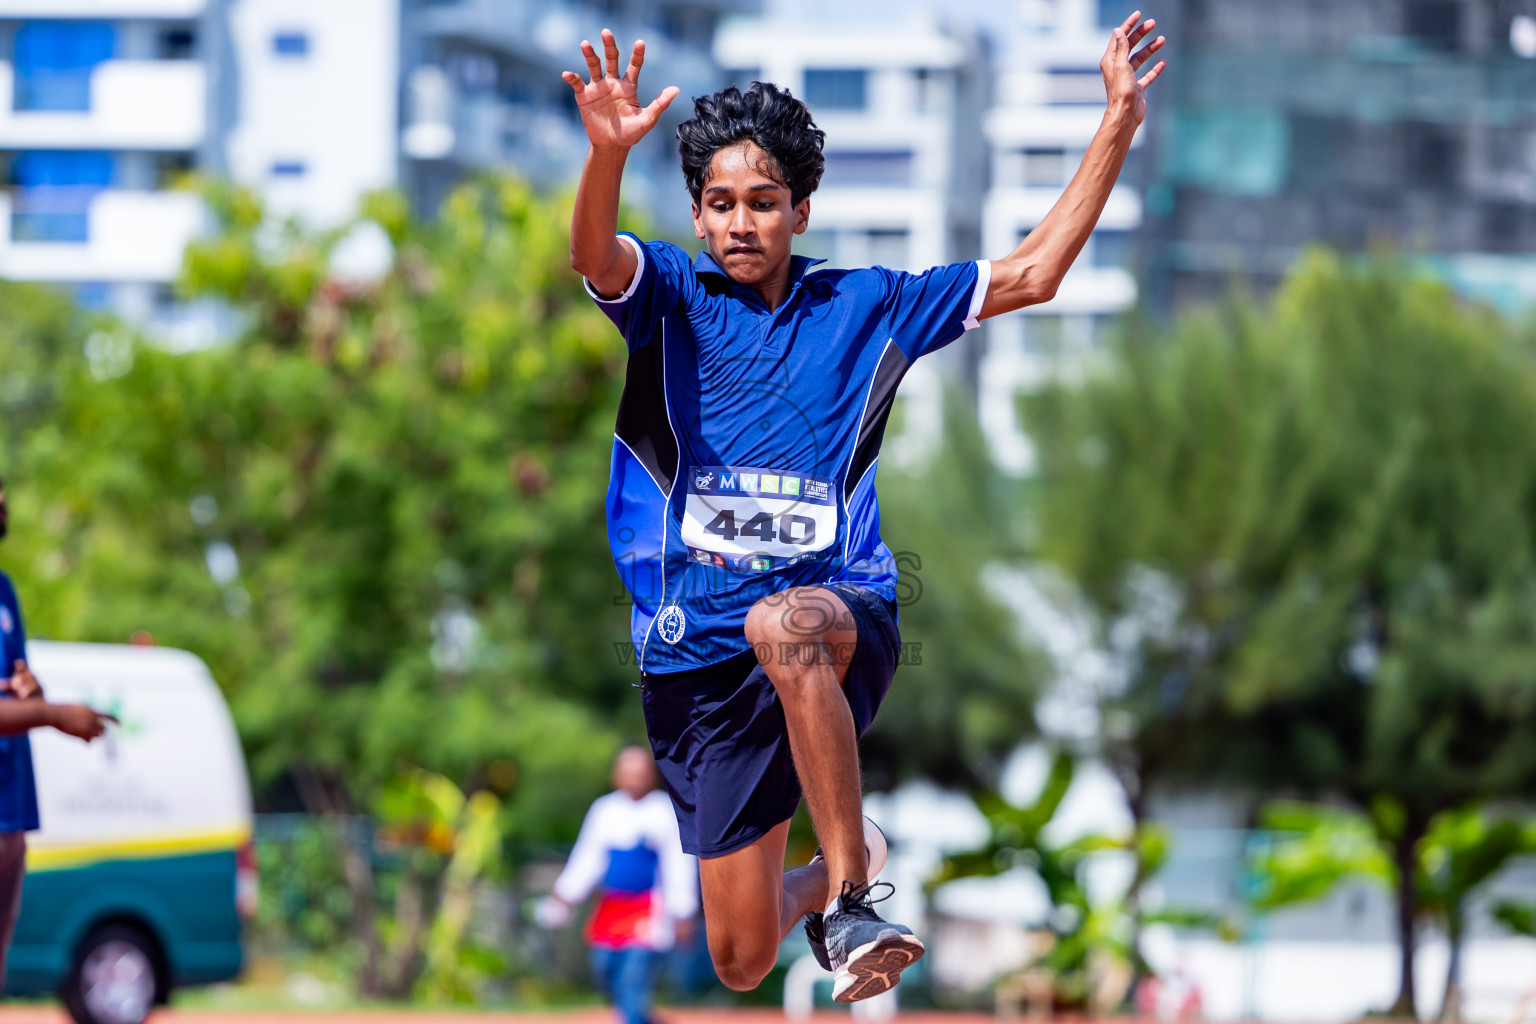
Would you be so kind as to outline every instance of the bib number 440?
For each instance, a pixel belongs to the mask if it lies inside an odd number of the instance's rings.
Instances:
[[[720,537],[726,541],[734,541],[740,536],[751,537],[766,543],[777,542],[809,547],[816,541],[816,523],[812,518],[800,515],[786,514],[777,517],[777,525],[773,515],[761,511],[738,527],[734,510],[726,508],[704,527],[706,532]]]

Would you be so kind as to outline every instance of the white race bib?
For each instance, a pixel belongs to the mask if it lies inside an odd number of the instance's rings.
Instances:
[[[750,467],[694,467],[690,469],[681,535],[694,561],[748,572],[768,572],[815,558],[835,544],[838,532],[838,497],[831,480],[798,473]]]

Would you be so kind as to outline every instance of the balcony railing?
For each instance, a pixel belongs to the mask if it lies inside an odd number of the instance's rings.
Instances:
[[[200,198],[190,193],[95,189],[90,195],[82,185],[0,192],[0,278],[54,282],[170,281],[177,275],[185,245],[201,231],[205,218]]]
[[[123,148],[140,149],[193,149],[202,142],[206,129],[206,69],[194,61],[108,60],[80,72],[31,73],[19,77],[12,64],[0,61],[0,148],[19,149]],[[85,102],[78,102],[83,82]]]
[[[62,242],[85,243],[89,235],[89,213],[92,200],[103,190],[98,186],[46,186],[17,189],[12,195],[11,238],[12,242]]]
[[[14,109],[18,111],[86,111],[90,109],[90,85],[93,68],[72,68],[68,69],[36,69],[17,74],[15,80]]]

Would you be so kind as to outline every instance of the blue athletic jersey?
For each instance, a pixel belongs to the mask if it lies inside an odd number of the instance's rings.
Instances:
[[[602,883],[604,890],[609,892],[638,893],[649,892],[657,887],[659,875],[659,855],[651,845],[642,840],[632,847],[624,849],[614,849],[609,852],[609,859]]]
[[[626,292],[610,300],[588,291],[624,335],[630,354],[613,449],[607,507],[609,540],[616,566],[633,599],[632,639],[643,672],[673,672],[714,664],[746,651],[744,616],[759,598],[794,587],[835,582],[860,583],[895,601],[897,566],[879,536],[879,512],[872,482],[885,423],[900,380],[913,360],[953,341],[975,324],[991,273],[986,261],[952,264],[917,275],[881,269],[807,271],[821,260],[793,257],[790,294],[771,312],[752,287],[735,284],[704,251],[694,260],[670,242],[642,242],[626,234],[640,261]]]
[[[19,832],[39,829],[39,816],[29,738],[25,732],[0,738],[0,832]],[[15,662],[26,658],[25,634],[17,597],[9,577],[0,571],[0,657],[4,658],[0,670],[0,678],[8,679],[12,675]],[[3,693],[0,699],[15,699],[8,693]]]

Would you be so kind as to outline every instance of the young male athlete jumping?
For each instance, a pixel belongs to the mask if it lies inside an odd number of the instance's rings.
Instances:
[[[887,991],[924,949],[908,928],[883,921],[873,910],[870,881],[884,845],[875,833],[866,839],[857,743],[890,685],[898,657],[894,558],[879,537],[873,470],[897,384],[912,361],[953,341],[980,320],[1049,299],[1090,235],[1145,113],[1144,92],[1165,66],[1141,70],[1165,39],[1135,49],[1156,26],[1136,12],[1117,28],[1101,64],[1109,99],[1103,122],[1062,199],[1014,252],[1000,260],[957,263],[915,275],[882,268],[810,271],[818,261],[791,255],[792,236],[805,231],[823,167],[822,138],[806,106],[787,91],[760,82],[695,99],[695,114],[676,131],[701,254],[692,260],[678,246],[615,233],[626,155],[679,93],[673,86],[642,108],[636,88],[645,46],[636,41],[626,70],[612,33],[602,32],[607,71],[589,41],[581,44],[591,80],[566,72],[591,143],[572,216],[571,263],[628,343],[629,361],[613,451],[607,515],[612,554],[634,602],[632,624],[650,741],[676,810],[684,849],[698,856],[709,948],[720,980],[735,990],[752,989],[772,970],[782,938],[802,919],[814,954],[834,975],[834,999],[846,1003]],[[810,864],[784,872],[787,829],[803,789],[823,851]]]

